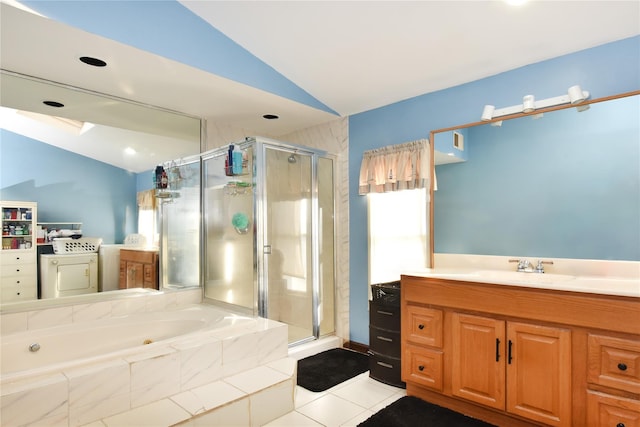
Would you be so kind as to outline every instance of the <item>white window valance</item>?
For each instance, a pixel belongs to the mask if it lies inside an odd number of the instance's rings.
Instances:
[[[416,141],[369,150],[364,152],[360,170],[359,189],[359,194],[364,195],[368,193],[378,193],[408,189],[429,188],[430,166],[430,159],[429,140],[421,139]]]

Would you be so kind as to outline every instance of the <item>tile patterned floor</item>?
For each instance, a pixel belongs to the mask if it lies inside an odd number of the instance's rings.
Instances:
[[[265,425],[265,427],[303,427],[307,426],[346,427],[355,427],[379,410],[406,395],[406,390],[384,384],[369,377],[368,371],[325,391],[316,393],[297,386],[295,392],[295,410]]]

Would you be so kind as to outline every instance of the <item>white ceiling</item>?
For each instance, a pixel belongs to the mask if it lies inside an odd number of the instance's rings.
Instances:
[[[517,8],[498,1],[242,1],[183,0],[181,3],[280,73],[343,117],[478,79],[557,56],[640,34],[640,1],[532,1]],[[0,68],[173,110],[244,129],[256,135],[276,136],[335,119],[334,115],[96,35],[7,6],[12,0],[2,0],[0,50]],[[85,66],[77,61],[61,62],[60,58],[75,58],[87,52],[106,60],[110,66],[88,74]],[[280,120],[266,121],[261,116],[266,113],[280,114]],[[139,170],[150,170],[157,158],[148,165],[139,162]],[[93,158],[103,155],[96,148]]]
[[[635,35],[640,33],[640,1],[530,1],[516,8],[503,1],[213,1],[179,0],[186,6],[219,30],[342,116],[350,115],[386,105],[412,97],[469,82],[529,64]]]

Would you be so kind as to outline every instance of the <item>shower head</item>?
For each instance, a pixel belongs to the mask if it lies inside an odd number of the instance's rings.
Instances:
[[[289,159],[287,159],[289,163],[293,164],[297,162],[297,160],[294,154],[292,154],[287,158]]]

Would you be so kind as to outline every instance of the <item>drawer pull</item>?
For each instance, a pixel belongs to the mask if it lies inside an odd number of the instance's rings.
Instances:
[[[423,330],[425,326],[424,324],[419,324],[418,327],[420,330]]]
[[[426,368],[422,365],[418,366],[419,371],[422,371]]]
[[[383,336],[377,336],[377,339],[382,340],[380,341],[393,342],[393,339],[392,338],[388,338]]]
[[[380,314],[391,316],[393,316],[393,313],[391,312],[379,310],[376,311]]]
[[[615,426],[618,427],[625,427],[625,424],[623,423],[619,423]]]
[[[381,366],[386,368],[393,369],[393,366],[390,364],[378,361],[377,364]]]
[[[618,363],[618,366],[617,364],[618,369],[622,371],[626,371],[627,369],[627,365],[623,363]]]

